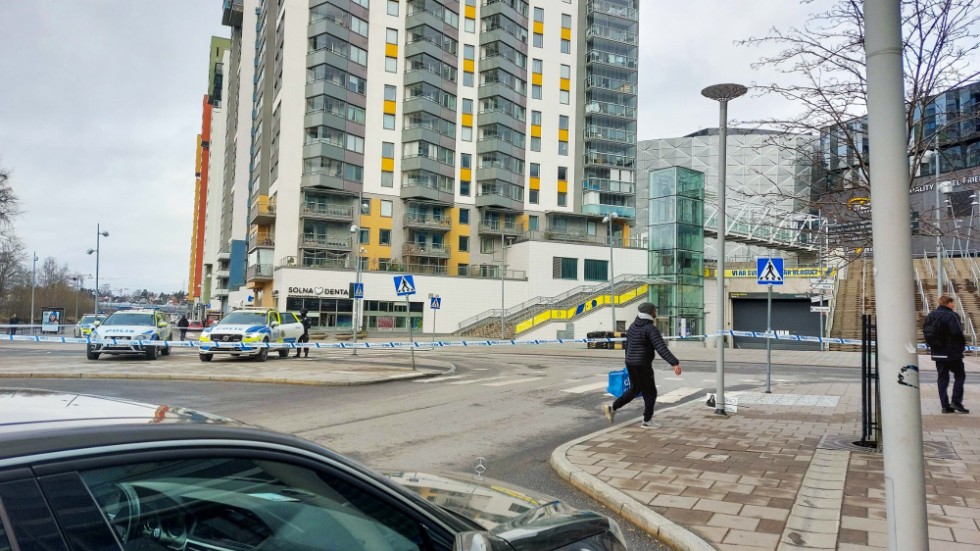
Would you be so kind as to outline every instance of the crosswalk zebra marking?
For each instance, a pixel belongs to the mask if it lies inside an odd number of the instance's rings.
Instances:
[[[539,380],[539,377],[533,377],[531,378],[523,378],[484,384],[483,386],[496,387],[506,386],[510,385]]]
[[[560,390],[563,392],[579,394],[592,391],[607,388],[608,383],[604,381],[600,382]]]
[[[693,394],[700,392],[703,389],[692,387],[680,387],[657,397],[657,401],[661,403],[675,403]]]
[[[464,375],[452,375],[454,376],[436,377],[425,379],[420,379],[412,381],[418,384],[426,384],[438,382],[444,382],[450,380],[459,379],[465,377]]]
[[[497,380],[505,377],[503,376],[497,376],[493,377],[477,379],[460,381],[454,381],[446,384],[453,385],[464,385],[471,384],[480,383]]]

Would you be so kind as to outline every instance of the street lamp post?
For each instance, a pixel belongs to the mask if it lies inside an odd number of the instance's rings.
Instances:
[[[99,280],[100,258],[100,243],[101,237],[108,237],[109,233],[106,231],[102,231],[99,224],[97,224],[97,245],[95,249],[87,249],[87,255],[96,254],[95,288],[94,305],[96,320],[98,320],[98,316],[100,312],[99,307]]]
[[[506,339],[505,319],[506,315],[504,294],[505,288],[506,251],[506,244],[504,232],[504,217],[502,213],[498,213],[497,220],[500,228],[501,244],[501,268],[500,272],[501,288],[501,307],[500,322],[501,340]]]
[[[717,342],[715,414],[726,415],[724,397],[724,354],[726,343],[724,335],[725,325],[726,296],[725,289],[725,236],[727,228],[726,213],[726,177],[727,155],[727,106],[728,102],[745,94],[748,89],[743,85],[731,83],[723,83],[704,88],[700,93],[705,97],[719,102],[720,111],[719,116],[718,189],[718,258],[716,275],[717,293]]]
[[[33,334],[33,330],[35,311],[35,299],[36,277],[36,265],[38,258],[35,251],[33,254],[32,274],[31,291],[31,318],[29,324],[29,330],[31,334]]]
[[[618,214],[613,212],[603,218],[602,222],[608,224],[608,231],[610,262],[609,267],[610,297],[610,301],[612,316],[612,332],[616,332],[616,312],[615,308],[616,304],[614,281],[615,274],[614,269],[613,226],[613,221],[618,218]]]

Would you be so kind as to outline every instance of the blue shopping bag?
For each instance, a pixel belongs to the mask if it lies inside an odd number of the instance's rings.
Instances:
[[[607,392],[618,398],[624,394],[630,387],[630,382],[627,369],[623,368],[622,370],[609,371],[608,378]]]

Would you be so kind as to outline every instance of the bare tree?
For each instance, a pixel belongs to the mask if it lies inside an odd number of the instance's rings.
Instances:
[[[11,232],[0,237],[0,311],[7,312],[13,312],[13,292],[17,283],[22,278],[24,271],[23,263],[25,256],[24,246],[16,236]]]
[[[0,227],[4,227],[10,225],[13,217],[19,213],[19,202],[13,191],[10,181],[10,171],[0,166]]]
[[[794,151],[798,156],[813,163],[815,177],[810,197],[797,197],[814,212],[819,208],[833,219],[858,221],[855,231],[849,232],[852,245],[870,241],[870,229],[863,229],[859,222],[867,217],[867,209],[855,208],[854,197],[869,197],[870,172],[866,134],[867,91],[864,43],[864,2],[856,0],[837,0],[827,11],[811,15],[804,25],[783,30],[774,28],[765,36],[748,38],[737,43],[743,46],[778,46],[778,54],[761,58],[754,66],[773,68],[786,76],[786,80],[752,87],[757,94],[779,96],[801,107],[801,111],[794,117],[772,118],[749,122],[788,135],[809,135],[820,141]],[[980,4],[967,0],[902,0],[906,108],[906,125],[910,139],[910,187],[925,154],[943,134],[942,121],[934,132],[920,128],[926,106],[940,93],[976,81],[980,73],[969,65],[980,46],[978,35]],[[961,121],[944,121],[947,128]],[[847,152],[842,158],[835,157],[838,150]],[[800,0],[804,4],[811,4],[813,0]]]

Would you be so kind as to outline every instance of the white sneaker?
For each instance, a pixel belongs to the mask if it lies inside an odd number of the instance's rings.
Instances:
[[[607,405],[603,405],[603,411],[606,417],[610,423],[614,423],[615,411],[611,405],[605,404]]]
[[[646,421],[641,422],[640,427],[645,429],[654,427],[652,420],[648,422]]]

